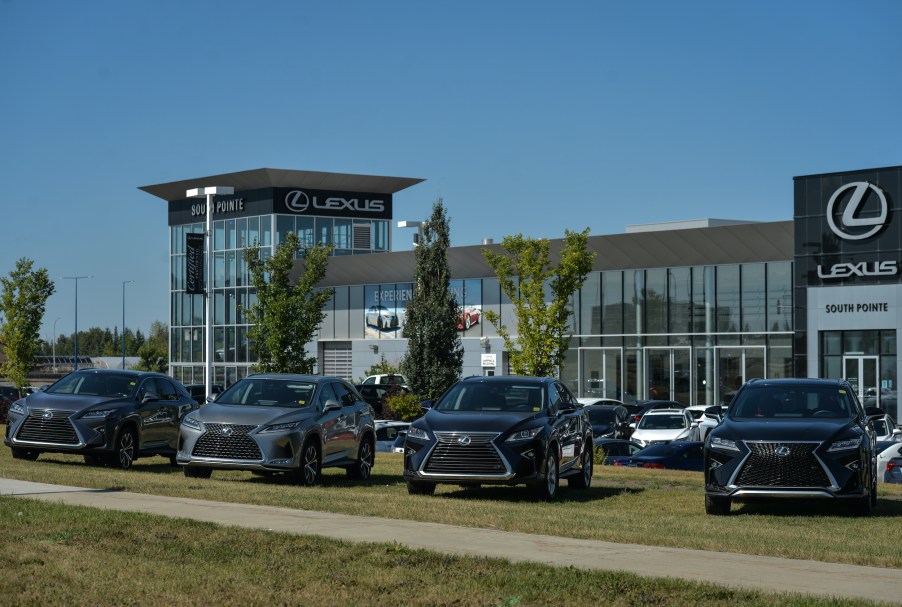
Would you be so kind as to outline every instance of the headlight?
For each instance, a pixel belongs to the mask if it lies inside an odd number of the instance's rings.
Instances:
[[[15,402],[9,407],[8,412],[9,413],[24,415],[26,412],[26,408],[17,402]]]
[[[716,437],[711,437],[710,439],[709,446],[713,449],[725,450],[734,451],[740,451],[736,441],[729,440]]]
[[[410,426],[407,430],[407,436],[413,438],[424,440],[430,440],[427,432],[423,429]]]
[[[276,424],[267,426],[259,433],[280,432],[288,432],[292,431],[296,429],[300,426],[302,422],[289,422],[287,423]]]
[[[858,437],[854,439],[848,439],[836,441],[831,444],[827,451],[829,452],[853,449],[858,448],[861,443],[861,437]]]
[[[99,419],[104,418],[113,413],[113,410],[95,410],[86,412],[82,415],[82,419]]]
[[[519,431],[510,436],[505,442],[514,442],[528,440],[533,438],[539,434],[544,426],[540,426],[533,428]]]
[[[199,430],[201,429],[201,423],[197,419],[187,416],[182,419],[182,425],[192,429]]]

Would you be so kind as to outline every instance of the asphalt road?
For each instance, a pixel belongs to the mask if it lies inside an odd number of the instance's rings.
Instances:
[[[623,571],[646,576],[679,578],[776,593],[792,592],[812,595],[866,599],[898,605],[902,599],[902,569],[891,569],[759,556],[564,538],[440,524],[299,510],[53,485],[0,478],[0,494],[67,504],[192,519],[232,526],[297,534],[322,536],[349,541],[395,542],[412,547],[454,554],[491,557],[589,569]]]

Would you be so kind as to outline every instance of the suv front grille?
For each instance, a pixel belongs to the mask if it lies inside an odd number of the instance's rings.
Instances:
[[[16,437],[18,440],[39,442],[66,445],[78,445],[79,439],[69,418],[71,411],[42,410],[31,410],[28,416],[20,428]]]
[[[747,442],[751,453],[734,483],[739,487],[791,487],[795,488],[814,487],[822,488],[830,486],[830,482],[821,464],[814,455],[814,451],[820,443]],[[778,455],[778,449],[782,452],[789,451],[784,455]]]
[[[257,427],[253,425],[237,425],[208,423],[204,425],[206,430],[196,442],[192,454],[193,456],[244,460],[259,460],[263,458],[261,452],[255,441],[247,435],[251,431]]]
[[[483,475],[501,475],[506,474],[507,470],[498,452],[491,441],[499,435],[496,433],[435,432],[438,443],[431,454],[423,472],[440,474]]]

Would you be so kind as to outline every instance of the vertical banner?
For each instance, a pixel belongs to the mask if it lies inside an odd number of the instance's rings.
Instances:
[[[200,233],[188,233],[186,236],[186,266],[185,271],[186,283],[186,294],[204,294],[205,290],[204,262],[205,258],[205,251],[204,234]]]

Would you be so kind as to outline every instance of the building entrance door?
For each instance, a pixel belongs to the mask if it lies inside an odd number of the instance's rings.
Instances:
[[[857,393],[862,402],[875,402],[876,406],[881,406],[880,400],[881,394],[879,383],[879,356],[869,356],[845,355],[843,359],[843,377]]]
[[[623,352],[621,348],[582,348],[580,352],[580,396],[622,400],[622,368]]]
[[[674,400],[687,405],[692,404],[692,379],[691,348],[687,347],[682,348],[645,348],[646,359],[645,364],[647,379],[647,398],[657,400]]]

